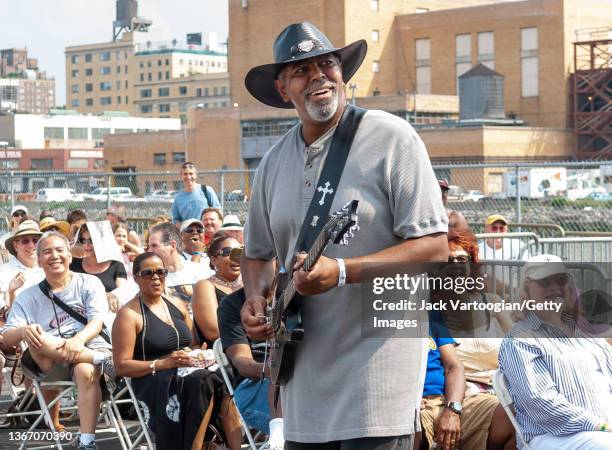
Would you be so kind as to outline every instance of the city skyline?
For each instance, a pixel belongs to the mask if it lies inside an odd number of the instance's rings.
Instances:
[[[27,48],[29,57],[38,59],[39,68],[56,80],[56,105],[60,106],[66,103],[65,60],[64,49],[69,46],[112,41],[112,23],[115,18],[115,0],[100,0],[85,2],[78,0],[55,0],[51,3],[57,6],[53,11],[53,15],[33,14],[31,12],[48,10],[50,2],[42,0],[25,0],[21,2],[11,2],[4,5],[3,17],[11,19],[0,28],[0,48]],[[140,0],[138,14],[154,22],[149,33],[152,41],[177,39],[184,40],[187,33],[209,31],[217,32],[220,42],[226,42],[228,33],[228,11],[227,0],[179,0],[175,2],[169,2],[162,0]]]

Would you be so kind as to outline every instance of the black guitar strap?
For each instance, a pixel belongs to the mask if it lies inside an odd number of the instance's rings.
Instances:
[[[316,185],[316,189],[303,222],[299,236],[296,243],[295,253],[309,250],[322,229],[327,220],[331,206],[339,184],[341,176],[347,160],[353,140],[361,120],[367,110],[348,104],[333,135],[331,145],[319,179]]]

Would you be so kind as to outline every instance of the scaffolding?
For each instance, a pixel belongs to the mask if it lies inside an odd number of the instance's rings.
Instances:
[[[585,159],[608,160],[612,159],[612,27],[593,29],[577,30],[574,45],[574,71],[571,82],[572,119],[575,133],[576,155],[579,159]]]

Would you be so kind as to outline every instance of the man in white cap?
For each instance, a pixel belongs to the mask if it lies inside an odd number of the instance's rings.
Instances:
[[[220,230],[225,232],[229,236],[237,240],[242,244],[244,244],[243,228],[237,215],[229,214],[224,217],[222,226],[221,226]]]
[[[15,205],[11,210],[10,226],[10,230],[6,233],[0,236],[0,248],[6,248],[5,243],[6,241],[12,234],[17,228],[22,221],[26,220],[28,214],[28,210],[25,206],[21,205]]]
[[[245,250],[241,263],[246,299],[242,312],[242,322],[249,336],[256,340],[272,336],[273,330],[265,319],[266,295],[273,281],[275,257],[287,273],[293,273],[296,289],[303,297],[304,336],[297,351],[292,376],[280,390],[287,450],[412,450],[427,356],[427,333],[414,339],[391,339],[388,334],[364,339],[360,303],[368,268],[399,264],[407,270],[411,262],[448,261],[447,219],[433,170],[423,143],[408,122],[383,111],[361,111],[347,104],[345,86],[365,58],[367,43],[363,40],[336,49],[322,32],[309,22],[286,26],[274,43],[274,63],[251,68],[244,81],[248,90],[258,101],[273,107],[296,110],[301,122],[290,130],[264,156],[255,176],[245,229]],[[360,202],[358,235],[347,247],[331,246],[309,271],[302,270],[305,254],[294,257],[296,253],[312,247],[297,237],[303,224],[314,229],[325,224],[324,217],[309,212],[324,206],[333,213],[354,199]],[[342,164],[341,176],[319,176],[330,167],[324,161],[334,161],[333,171]],[[417,320],[418,313],[407,311],[401,318]]]
[[[195,219],[188,219],[182,223],[179,231],[183,249],[181,254],[185,259],[193,262],[205,264],[205,266],[208,270],[210,261],[206,253],[206,246],[203,240],[205,231],[203,223],[199,220]]]

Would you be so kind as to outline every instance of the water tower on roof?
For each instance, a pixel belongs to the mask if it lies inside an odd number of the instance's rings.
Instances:
[[[504,77],[500,74],[480,63],[459,77],[459,94],[460,120],[489,119],[505,119],[504,100]]]
[[[116,19],[113,23],[113,41],[116,41],[122,32],[131,32],[136,31],[147,32],[149,27],[152,25],[152,21],[144,18],[138,17],[138,0],[116,0]]]

